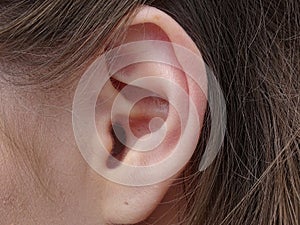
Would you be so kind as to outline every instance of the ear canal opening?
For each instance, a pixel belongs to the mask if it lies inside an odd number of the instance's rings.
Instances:
[[[111,80],[112,85],[117,91],[121,91],[127,84],[124,83],[118,80],[113,77],[110,77],[110,82]]]
[[[110,131],[113,139],[113,146],[109,156],[106,162],[106,166],[111,169],[113,169],[119,166],[121,162],[125,157],[126,155],[126,150],[125,152],[126,146],[122,143],[126,143],[126,132],[122,126],[118,123],[114,123],[116,124],[112,124]]]

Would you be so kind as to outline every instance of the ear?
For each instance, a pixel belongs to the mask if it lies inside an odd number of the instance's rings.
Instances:
[[[108,68],[115,67],[132,56],[132,51],[137,52],[138,56],[133,57],[134,62],[124,68],[114,70],[112,76],[106,84],[99,96],[96,112],[96,119],[99,138],[103,140],[104,147],[108,149],[107,155],[103,155],[99,160],[89,157],[84,157],[93,169],[108,179],[105,183],[106,187],[102,193],[103,203],[102,213],[107,220],[114,224],[133,224],[145,219],[156,208],[171,185],[174,178],[178,177],[195,150],[200,133],[206,108],[206,78],[205,65],[195,44],[178,23],[165,13],[155,8],[145,6],[141,8],[134,18],[127,31],[126,36],[118,45],[129,46],[115,51],[126,57],[119,57],[113,56],[113,61],[108,63]],[[157,62],[141,62],[135,59],[151,57],[148,55],[157,56]],[[190,76],[191,67],[197,73],[194,77]],[[158,46],[152,42],[141,42],[147,40],[158,41]],[[166,60],[172,65],[161,63]],[[151,43],[146,49],[147,43]],[[186,49],[181,52],[180,48]],[[197,59],[192,59],[191,55]]]

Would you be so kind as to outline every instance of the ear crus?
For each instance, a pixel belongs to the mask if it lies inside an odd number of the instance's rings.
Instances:
[[[97,111],[86,115],[94,116],[96,121],[97,135],[89,135],[89,131],[78,133],[77,137],[87,136],[84,147],[81,151],[91,151],[87,154],[81,152],[88,164],[98,173],[108,179],[105,195],[103,213],[110,222],[116,224],[129,224],[136,223],[146,218],[158,205],[172,182],[172,178],[177,177],[195,150],[200,133],[206,108],[206,75],[203,61],[195,61],[204,89],[199,87],[188,75],[182,67],[183,63],[193,59],[177,49],[174,45],[180,46],[192,55],[202,58],[195,44],[177,22],[160,10],[150,7],[143,7],[135,17],[127,31],[126,37],[118,49],[106,58],[106,70],[111,73],[101,91],[92,91],[92,95],[87,95],[85,99],[89,99],[99,92]],[[95,62],[87,74],[88,80],[84,86],[89,93],[91,90],[86,85],[97,87],[97,82],[92,76],[98,78],[104,69],[96,64],[104,61],[100,60]],[[82,128],[77,124],[75,133]],[[99,145],[97,139],[101,139],[102,145]],[[78,110],[87,113],[84,109]],[[121,67],[122,63],[126,66]]]

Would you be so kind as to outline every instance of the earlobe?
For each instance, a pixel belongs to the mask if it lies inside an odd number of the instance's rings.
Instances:
[[[112,76],[99,98],[104,100],[96,114],[96,120],[99,124],[97,128],[100,137],[110,137],[111,142],[109,152],[111,153],[109,157],[92,160],[94,170],[108,178],[107,187],[109,191],[105,192],[103,213],[110,222],[116,224],[133,224],[145,219],[157,206],[172,183],[172,179],[177,177],[194,152],[201,129],[206,108],[206,80],[205,67],[200,53],[192,40],[175,20],[160,10],[150,7],[143,7],[136,15],[127,31],[125,39],[121,44],[120,51],[112,52],[121,54],[121,58],[112,54],[112,67],[122,63],[132,56],[135,61],[121,69],[112,72]],[[184,66],[189,60],[191,67],[197,67],[197,74],[202,83],[201,89],[197,84],[186,72]],[[163,138],[161,142],[157,144],[159,138]],[[107,100],[106,96],[113,96]]]

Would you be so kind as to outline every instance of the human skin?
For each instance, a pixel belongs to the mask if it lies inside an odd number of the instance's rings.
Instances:
[[[164,217],[158,224],[165,224],[177,220],[176,213],[178,209],[172,207],[175,199],[181,191],[181,185],[174,185],[170,187],[174,180],[180,176],[180,171],[169,179],[154,185],[142,187],[133,187],[121,185],[110,181],[101,176],[88,166],[77,147],[73,132],[72,119],[72,104],[76,85],[69,89],[56,92],[38,93],[27,89],[12,87],[1,83],[1,114],[5,121],[4,132],[14,139],[1,134],[1,139],[0,172],[1,176],[0,197],[2,204],[0,208],[0,214],[4,215],[0,220],[1,224],[132,224],[147,220],[155,223],[160,217]],[[198,54],[200,54],[194,43],[177,23],[170,17],[155,8],[145,7],[135,17],[128,32],[125,42],[137,41],[145,38],[150,39],[166,40],[182,45]],[[134,66],[126,72],[133,70],[138,71],[148,71],[158,75],[164,74],[166,78],[173,80],[189,92],[199,109],[200,124],[202,124],[206,107],[205,95],[196,89],[196,85],[181,72],[173,68],[167,68],[149,63],[144,65]],[[98,131],[108,150],[112,145],[109,126],[109,112],[111,105],[109,100],[106,105],[96,108],[96,122]],[[115,91],[111,84],[107,84],[102,93],[102,97],[113,95]],[[171,149],[166,148],[158,155],[148,155],[148,162],[159,157],[163,158]],[[137,115],[141,115],[146,105],[142,104],[136,108]],[[177,114],[171,115],[172,107],[165,116],[175,118]],[[75,75],[79,80],[84,71],[79,71]],[[199,134],[191,134],[191,140],[195,141]],[[172,138],[166,141],[166,146],[171,146]],[[159,111],[152,108],[150,112],[154,115]],[[133,157],[133,161],[139,162],[140,158]],[[28,158],[18,154],[21,150]],[[175,122],[171,129],[177,129]],[[169,55],[177,56],[172,51]],[[167,210],[169,216],[164,216]]]

